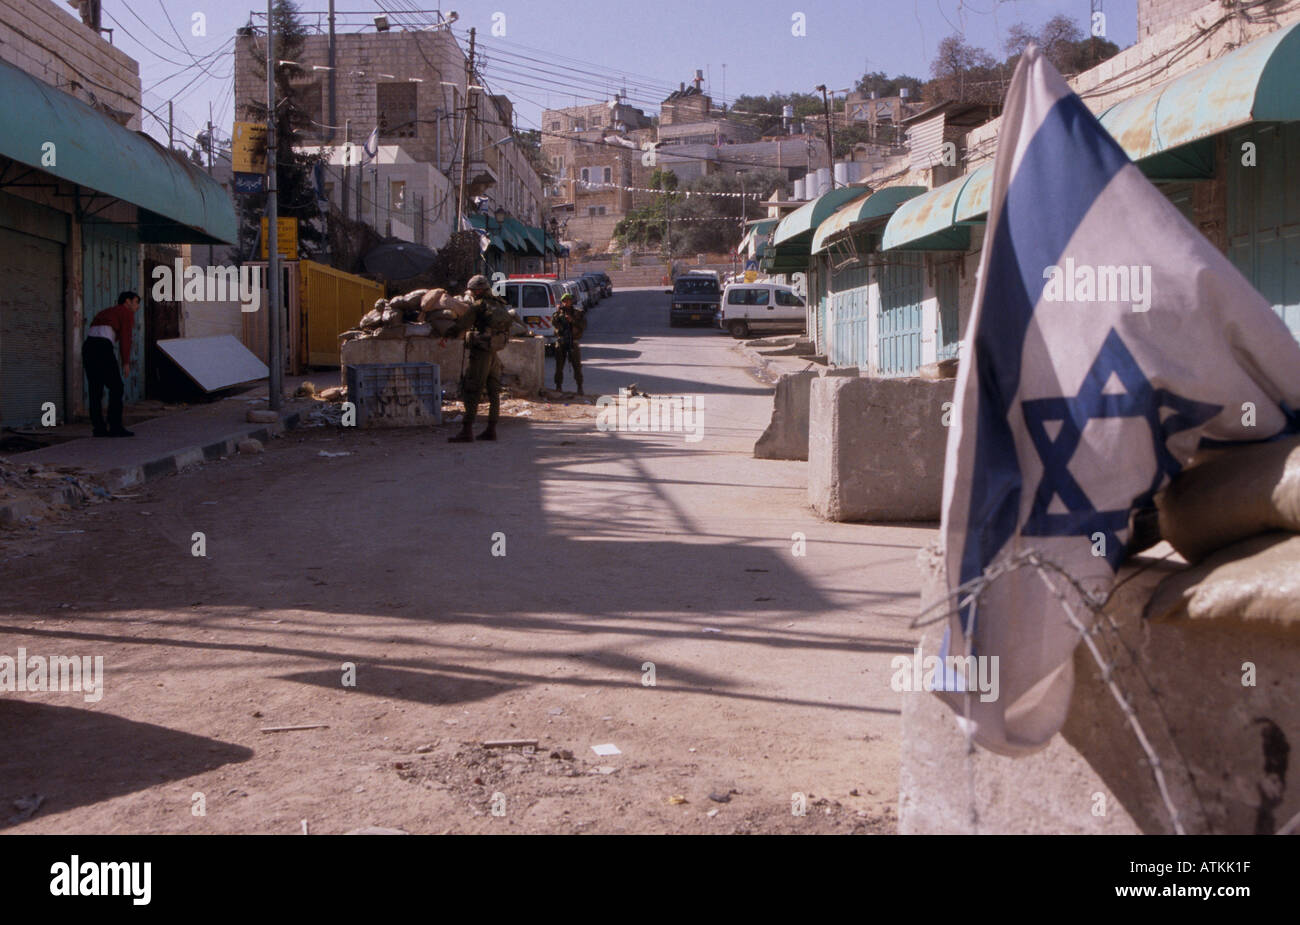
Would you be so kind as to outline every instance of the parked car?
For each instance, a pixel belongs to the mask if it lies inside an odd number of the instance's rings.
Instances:
[[[583,276],[576,279],[577,284],[582,288],[587,298],[587,308],[594,307],[600,300],[599,288],[590,278]]]
[[[583,274],[583,275],[592,279],[597,283],[600,289],[601,298],[609,297],[613,295],[613,289],[611,281],[607,274],[602,271],[594,271]]]
[[[577,307],[584,310],[588,307],[587,300],[587,292],[573,279],[562,281],[562,285],[565,291],[573,296],[575,305]]]
[[[717,315],[717,325],[737,338],[743,338],[752,333],[803,332],[806,322],[806,308],[804,300],[787,286],[771,283],[734,283],[726,286]]]
[[[542,278],[525,278],[506,280],[504,299],[508,308],[513,309],[534,334],[545,338],[547,349],[553,349],[554,335],[552,317],[565,290],[563,286],[554,279]]]
[[[671,296],[669,322],[672,327],[685,323],[697,323],[712,324],[719,306],[721,289],[717,274],[713,272],[693,271],[678,276],[674,282],[673,288],[664,291]]]

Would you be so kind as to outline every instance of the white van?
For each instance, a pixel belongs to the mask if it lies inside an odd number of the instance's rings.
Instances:
[[[508,279],[505,283],[504,299],[508,308],[514,309],[518,316],[530,329],[534,335],[545,337],[548,348],[554,342],[554,331],[552,317],[565,291],[562,284],[551,278],[523,278],[519,279]]]
[[[790,287],[773,283],[741,283],[728,284],[724,291],[717,317],[718,326],[740,339],[753,333],[762,334],[778,332],[803,332],[806,323],[805,302]]]

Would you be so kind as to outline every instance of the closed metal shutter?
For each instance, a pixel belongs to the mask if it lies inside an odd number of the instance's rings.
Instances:
[[[133,291],[143,296],[140,285],[140,251],[138,234],[134,228],[87,221],[82,224],[84,326],[87,331],[98,312],[115,304],[121,291]],[[129,402],[143,398],[144,353],[143,306],[135,314],[131,361],[131,373],[124,382],[124,399]],[[86,384],[83,376],[83,396]]]
[[[0,423],[11,428],[39,424],[44,402],[53,402],[61,422],[64,411],[64,360],[63,246],[56,242],[0,227],[0,355]]]
[[[913,376],[919,367],[921,353],[923,282],[924,265],[922,255],[903,253],[889,257],[889,262],[881,266],[879,273],[880,297],[878,330],[879,346],[878,370],[882,377]]]

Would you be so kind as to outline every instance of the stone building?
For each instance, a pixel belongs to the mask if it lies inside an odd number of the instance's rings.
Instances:
[[[448,28],[417,30],[395,29],[379,32],[340,32],[335,35],[334,70],[329,70],[329,35],[309,33],[301,53],[295,91],[316,127],[303,135],[304,148],[361,146],[376,129],[378,145],[395,150],[369,161],[359,150],[353,160],[365,161],[346,170],[341,151],[330,154],[326,181],[332,203],[346,215],[372,224],[377,232],[439,248],[456,228],[456,202],[461,170],[462,132],[468,122],[468,204],[476,201],[490,212],[500,207],[525,226],[540,227],[547,214],[541,181],[524,151],[510,140],[514,130],[513,106],[507,97],[467,88],[467,56]],[[249,104],[265,97],[264,37],[241,33],[236,42],[235,117],[242,118]],[[411,164],[432,166],[432,170],[412,169]]]

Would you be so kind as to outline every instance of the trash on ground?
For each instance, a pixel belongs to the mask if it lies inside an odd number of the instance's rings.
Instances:
[[[609,756],[621,754],[621,750],[614,744],[603,744],[590,747],[597,756]]]

